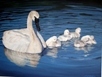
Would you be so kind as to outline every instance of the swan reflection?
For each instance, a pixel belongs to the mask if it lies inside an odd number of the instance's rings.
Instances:
[[[25,53],[17,52],[6,48],[4,49],[6,57],[12,62],[16,64],[16,65],[23,66],[28,65],[26,66],[36,67],[39,63],[39,62],[41,55],[39,54],[35,54]]]

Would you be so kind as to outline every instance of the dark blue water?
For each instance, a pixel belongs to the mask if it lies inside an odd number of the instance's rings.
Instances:
[[[88,6],[78,5],[70,4],[72,5],[66,5],[62,7],[58,6],[33,6],[26,7],[10,8],[5,8],[0,14],[0,75],[3,76],[8,76],[27,77],[100,77],[101,75],[101,61],[102,41],[102,8],[92,6]],[[32,10],[38,10],[38,11],[40,14],[40,25],[42,30],[40,32],[45,40],[54,35],[58,36],[63,33],[63,32],[67,27],[70,31],[74,31],[77,27],[80,27],[82,29],[81,36],[89,34],[90,35],[94,35],[95,39],[97,42],[97,44],[92,46],[87,47],[80,49],[74,47],[72,42],[63,42],[62,46],[59,48],[48,49],[48,48],[45,49],[42,54],[38,55],[39,54],[30,54],[20,53],[9,50],[5,48],[4,47],[2,43],[2,36],[4,31],[12,29],[16,29],[25,28],[26,26],[26,21],[28,13]]]

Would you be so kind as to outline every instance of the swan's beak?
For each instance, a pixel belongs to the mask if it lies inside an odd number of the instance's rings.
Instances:
[[[35,24],[38,31],[40,31],[41,30],[39,24],[39,18],[38,20],[35,16]]]

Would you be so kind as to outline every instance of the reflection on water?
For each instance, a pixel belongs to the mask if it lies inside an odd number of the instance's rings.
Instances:
[[[93,49],[95,47],[91,46],[84,46],[86,47],[81,47],[79,48],[75,47],[76,50],[79,51],[81,50],[85,52],[86,53],[87,53]]]
[[[54,58],[57,58],[58,48],[51,48],[53,49],[49,49],[47,53],[47,56],[50,56]]]
[[[12,62],[16,64],[16,65],[23,66],[27,65],[32,67],[36,67],[39,63],[39,61],[41,57],[39,54],[30,54],[17,52],[9,49],[5,48],[5,51],[4,49],[6,57]]]

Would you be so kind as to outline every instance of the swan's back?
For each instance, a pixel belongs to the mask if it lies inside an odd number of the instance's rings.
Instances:
[[[3,43],[6,48],[18,51],[22,52],[20,51],[25,52],[27,51],[27,49],[28,45],[29,47],[30,39],[26,33],[27,33],[26,30],[28,29],[22,29],[20,30],[13,30],[5,31],[3,35]],[[23,31],[24,33],[25,34],[22,33]]]

